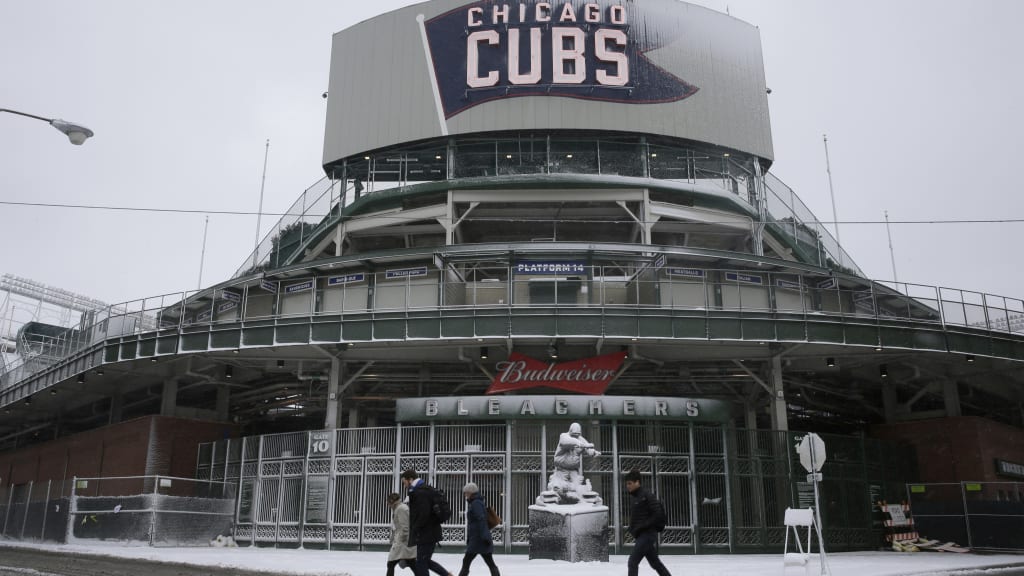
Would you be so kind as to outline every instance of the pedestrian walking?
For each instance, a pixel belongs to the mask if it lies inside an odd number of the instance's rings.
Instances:
[[[501,576],[493,558],[493,542],[488,522],[488,516],[486,503],[479,493],[479,488],[477,484],[469,481],[463,489],[463,495],[468,504],[468,508],[466,516],[467,536],[467,545],[459,576],[468,576],[471,564],[477,555],[481,555],[490,571],[490,576]]]
[[[414,568],[416,556],[416,548],[408,546],[409,536],[409,508],[402,500],[401,495],[392,492],[387,498],[387,502],[392,511],[392,525],[391,544],[387,561],[387,576],[394,576],[395,566],[399,565],[403,567],[410,566]]]
[[[658,552],[658,533],[663,530],[666,522],[666,515],[663,503],[652,493],[642,485],[642,477],[639,471],[632,470],[625,475],[625,486],[632,498],[632,505],[628,530],[634,537],[635,544],[628,561],[628,576],[638,576],[639,566],[642,559],[646,560],[659,576],[672,576],[660,559]]]
[[[406,470],[401,475],[402,486],[408,491],[410,524],[408,542],[409,546],[416,546],[416,559],[414,571],[415,576],[427,576],[430,569],[440,574],[453,575],[432,559],[437,544],[442,538],[442,524],[447,518],[441,518],[437,515],[450,513],[447,501],[440,497],[438,491],[420,478],[415,470]]]

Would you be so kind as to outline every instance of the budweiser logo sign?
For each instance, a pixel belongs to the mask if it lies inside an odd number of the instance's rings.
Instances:
[[[579,393],[595,395],[603,394],[627,357],[627,352],[618,352],[576,361],[557,363],[547,363],[513,352],[506,361],[497,363],[496,367],[499,372],[492,382],[486,393],[491,394],[540,387],[554,388]]]

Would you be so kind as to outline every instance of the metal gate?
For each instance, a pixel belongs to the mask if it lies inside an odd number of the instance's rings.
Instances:
[[[400,491],[399,472],[412,469],[449,495],[454,515],[443,527],[443,543],[458,546],[465,542],[465,510],[461,490],[468,480],[477,483],[484,498],[505,520],[491,535],[499,549],[509,552],[529,546],[528,508],[546,485],[558,439],[569,425],[562,421],[509,421],[502,424],[405,426],[302,432],[225,441],[229,446],[204,446],[197,474],[239,484],[235,537],[240,543],[357,548],[385,548],[390,540],[390,513],[385,496]],[[695,424],[633,423],[594,420],[583,423],[583,435],[601,450],[601,457],[586,460],[584,473],[609,507],[610,544],[614,553],[624,553],[633,543],[627,529],[631,504],[620,477],[631,469],[639,470],[666,505],[669,524],[660,537],[665,550],[686,553],[778,550],[782,543],[782,510],[801,505],[804,475],[791,456],[796,434]],[[834,548],[854,549],[870,541],[870,488],[884,497],[893,478],[883,476],[893,467],[880,465],[894,454],[874,440],[824,435],[835,451],[824,471],[831,504],[824,509],[826,541]],[[877,462],[864,459],[868,454],[877,454]]]

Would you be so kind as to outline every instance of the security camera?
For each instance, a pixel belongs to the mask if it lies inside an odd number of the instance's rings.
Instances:
[[[328,92],[325,91],[322,95],[323,100],[328,98]]]

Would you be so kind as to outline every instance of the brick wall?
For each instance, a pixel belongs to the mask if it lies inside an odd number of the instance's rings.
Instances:
[[[872,430],[872,436],[913,446],[917,452],[921,482],[953,482],[970,481],[989,482],[1014,480],[995,475],[995,458],[1024,464],[1024,430],[978,417],[950,417],[874,426]]]
[[[229,424],[155,416],[147,416],[8,452],[0,453],[0,489],[12,485],[53,481],[53,491],[69,495],[72,477],[100,477],[158,475],[194,478],[199,443],[237,436],[237,428]]]

